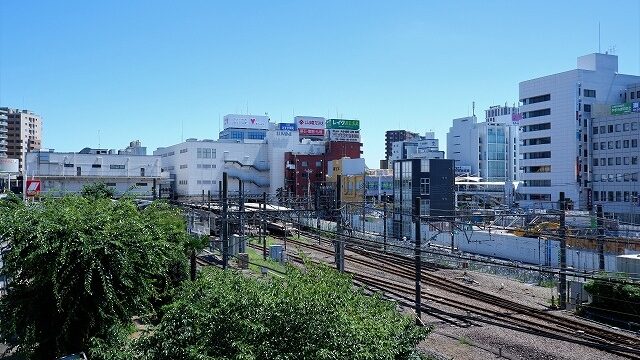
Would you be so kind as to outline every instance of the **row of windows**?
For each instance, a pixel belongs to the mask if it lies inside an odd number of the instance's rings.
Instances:
[[[188,152],[188,148],[183,148],[185,149],[181,149],[180,151],[181,155],[183,153],[187,153]]]
[[[521,100],[522,104],[525,105],[537,103],[547,101],[551,100],[550,99],[550,94],[544,94],[546,95],[541,95],[528,98],[524,99]]]
[[[216,182],[213,180],[197,180],[197,184],[200,185],[206,185],[213,184]]]
[[[110,169],[125,169],[125,165],[111,164],[110,167]],[[75,165],[72,163],[66,163],[65,162],[64,167],[69,168],[73,168]],[[92,164],[92,168],[100,168],[103,166],[100,164]]]
[[[543,109],[526,112],[523,113],[523,118],[531,118],[543,116],[550,115],[550,108],[545,108],[547,109]]]
[[[549,151],[543,151],[541,152],[536,152],[524,153],[524,159],[533,159],[550,158],[551,156],[551,152]]]
[[[551,138],[549,137],[545,137],[543,138],[536,138],[525,140],[523,140],[522,144],[523,146],[534,145],[550,144],[551,142]]]
[[[186,180],[179,180],[178,183],[180,185],[187,185],[188,183],[188,181]]]
[[[638,139],[632,139],[630,140],[620,140],[604,142],[595,142],[592,144],[593,150],[618,149],[625,148],[630,148],[628,147],[634,148],[638,147]]]
[[[180,169],[184,169],[188,168],[188,165],[186,164],[182,164],[184,165],[180,165]]]
[[[523,132],[539,131],[543,130],[547,130],[551,128],[551,123],[539,123],[541,124],[536,124],[525,126],[522,127]]]
[[[309,167],[309,165],[308,161],[302,161],[301,164],[302,167]],[[315,163],[315,167],[320,168],[318,167],[322,167],[322,161],[316,161]],[[334,171],[336,171],[339,169],[336,167],[334,167]]]
[[[622,123],[597,126],[592,127],[593,134],[601,134],[626,131],[633,131],[638,130],[638,122],[632,122],[630,123]]]
[[[639,90],[636,92],[631,91],[630,94],[630,99],[634,99],[636,96],[639,100],[640,98],[640,90]]]
[[[621,202],[636,202],[639,194],[635,191],[630,192],[628,191],[594,191],[593,196],[594,201],[598,201]]]
[[[593,166],[602,166],[625,165],[638,165],[638,156],[633,156],[631,157],[622,157],[596,158],[593,159]]]
[[[546,165],[542,166],[536,166],[524,167],[524,173],[547,173],[551,172],[551,166],[549,165]]]
[[[595,182],[638,182],[638,173],[626,173],[624,174],[602,174],[599,176],[595,176],[594,179]]]
[[[523,185],[526,187],[550,187],[551,185],[551,180],[525,180]]]
[[[595,98],[596,96],[596,90],[584,89],[583,93],[584,97],[590,97]]]
[[[216,157],[216,149],[208,148],[197,148],[197,158],[199,159],[203,158],[204,159],[215,159]]]
[[[162,157],[166,157],[175,155],[175,152],[173,151],[170,152],[162,154]]]
[[[524,194],[524,200],[541,201],[551,201],[551,195],[549,194]]]
[[[197,164],[197,168],[200,169],[207,169],[216,168],[216,165],[214,164]]]

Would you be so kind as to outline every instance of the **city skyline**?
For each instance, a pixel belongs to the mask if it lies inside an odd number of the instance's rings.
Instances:
[[[619,8],[640,14],[640,5],[614,7],[596,2],[573,4],[545,2],[534,5],[505,3],[424,4],[411,1],[400,7],[385,3],[352,3],[326,2],[321,5],[238,3],[232,5],[198,2],[179,4],[141,2],[127,5],[127,11],[123,11],[123,3],[95,4],[68,2],[63,6],[36,1],[0,4],[0,11],[6,15],[0,27],[0,106],[30,109],[43,117],[43,147],[75,152],[86,146],[118,148],[137,138],[152,150],[190,137],[217,138],[222,116],[229,113],[269,114],[273,122],[291,122],[296,115],[361,119],[363,148],[368,167],[375,168],[384,156],[384,130],[405,129],[422,133],[433,130],[446,149],[446,134],[452,119],[470,115],[473,100],[479,121],[485,120],[483,111],[490,106],[517,103],[519,82],[548,74],[574,69],[576,57],[598,51],[598,22],[603,53],[615,44],[620,73],[638,74],[640,38],[637,16],[621,21]],[[529,25],[544,15],[545,28]],[[589,18],[578,26],[568,18]],[[28,14],[26,26],[20,14]]]

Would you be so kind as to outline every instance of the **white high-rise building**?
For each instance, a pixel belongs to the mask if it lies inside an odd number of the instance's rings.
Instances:
[[[456,161],[456,167],[470,169],[470,174],[478,176],[484,181],[497,182],[506,182],[515,181],[519,179],[518,130],[519,115],[517,107],[499,106],[493,106],[485,112],[487,121],[478,123],[475,115],[473,116],[455,119],[447,135],[447,158]]]
[[[618,58],[613,55],[595,53],[579,57],[576,69],[521,82],[519,86],[520,110],[522,114],[521,127],[520,165],[522,169],[521,179],[522,183],[518,190],[522,197],[520,205],[524,207],[553,207],[559,199],[559,193],[564,191],[566,197],[571,200],[575,209],[585,209],[587,204],[587,187],[590,180],[589,151],[589,136],[591,107],[596,104],[608,104],[618,102],[624,96],[626,85],[640,81],[639,76],[618,74]]]

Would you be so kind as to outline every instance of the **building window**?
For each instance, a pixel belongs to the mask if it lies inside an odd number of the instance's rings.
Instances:
[[[548,109],[543,109],[526,112],[523,113],[523,118],[531,118],[543,116],[550,115],[550,108],[546,108]]]
[[[614,145],[613,141],[608,141],[608,149],[613,149],[613,143]]]
[[[622,165],[622,161],[621,157],[617,157],[615,158],[616,164],[617,165]]]
[[[623,140],[623,148],[629,148],[629,140]]]
[[[188,168],[188,165],[186,164],[182,164],[184,165],[180,165],[180,169],[184,169]]]
[[[145,176],[145,169],[143,166],[140,170],[140,176],[143,177]]]
[[[595,98],[596,96],[596,90],[584,89],[584,93],[583,91],[584,97],[588,97]]]
[[[638,129],[638,123],[636,122],[632,122],[631,125],[631,130],[634,131]]]
[[[92,164],[92,168],[101,168],[101,164]]]
[[[430,189],[430,179],[428,178],[421,178],[420,181],[420,194],[423,195],[429,195]]]
[[[598,160],[597,158],[593,158],[593,166],[598,166]]]
[[[616,140],[615,143],[615,147],[616,149],[620,149],[621,147],[621,142],[620,140]]]
[[[624,165],[628,165],[630,164],[629,161],[629,157],[624,157],[623,159],[623,163]]]
[[[76,168],[77,172],[77,176],[81,176],[81,167],[79,166]]]
[[[188,152],[188,148],[183,148],[185,149],[181,149],[180,152],[180,153],[184,153]]]
[[[608,125],[607,129],[609,130],[607,132],[609,133],[613,133],[614,131],[614,125]]]
[[[587,112],[591,112],[591,105],[589,104],[584,104],[584,111]]]
[[[594,126],[592,130],[593,134],[598,134],[598,127],[596,126]]]
[[[617,202],[621,202],[622,200],[622,192],[620,191],[616,191],[615,194],[615,201]]]
[[[111,164],[110,167],[110,169],[125,169],[125,165],[113,164]]]
[[[615,124],[615,132],[621,132],[622,130],[622,125],[620,124]]]
[[[72,167],[70,168],[74,167],[74,164],[70,163],[66,163],[65,162],[64,167]]]
[[[638,156],[632,156],[631,159],[631,165],[637,165],[638,163]]]
[[[632,148],[636,148],[638,145],[638,140],[636,139],[632,139],[631,142],[631,146]]]
[[[316,167],[321,167],[322,165],[322,161],[316,161]]]
[[[135,186],[145,187],[149,184],[143,182],[139,182],[135,184],[137,185]]]
[[[304,167],[308,167],[308,162],[306,161],[302,161],[302,162],[301,166]]]
[[[105,185],[108,186],[115,187],[118,185],[115,183],[106,183]]]
[[[630,129],[629,123],[624,123],[623,126],[623,131],[629,131]]]
[[[533,159],[550,158],[551,156],[551,152],[549,151],[544,151],[542,152],[538,152],[524,153],[524,159]]]

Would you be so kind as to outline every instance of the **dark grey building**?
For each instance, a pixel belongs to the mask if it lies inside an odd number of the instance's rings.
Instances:
[[[455,217],[455,200],[454,185],[455,177],[453,160],[437,159],[404,159],[393,162],[393,190],[394,200],[393,233],[398,238],[405,237],[409,239],[413,238],[412,226],[413,202],[416,197],[420,198],[421,215],[437,217],[445,221]]]
[[[393,142],[417,139],[421,136],[417,133],[404,130],[390,130],[385,132],[385,158],[387,167],[382,167],[387,169],[390,164],[389,160],[392,154],[392,146]]]

